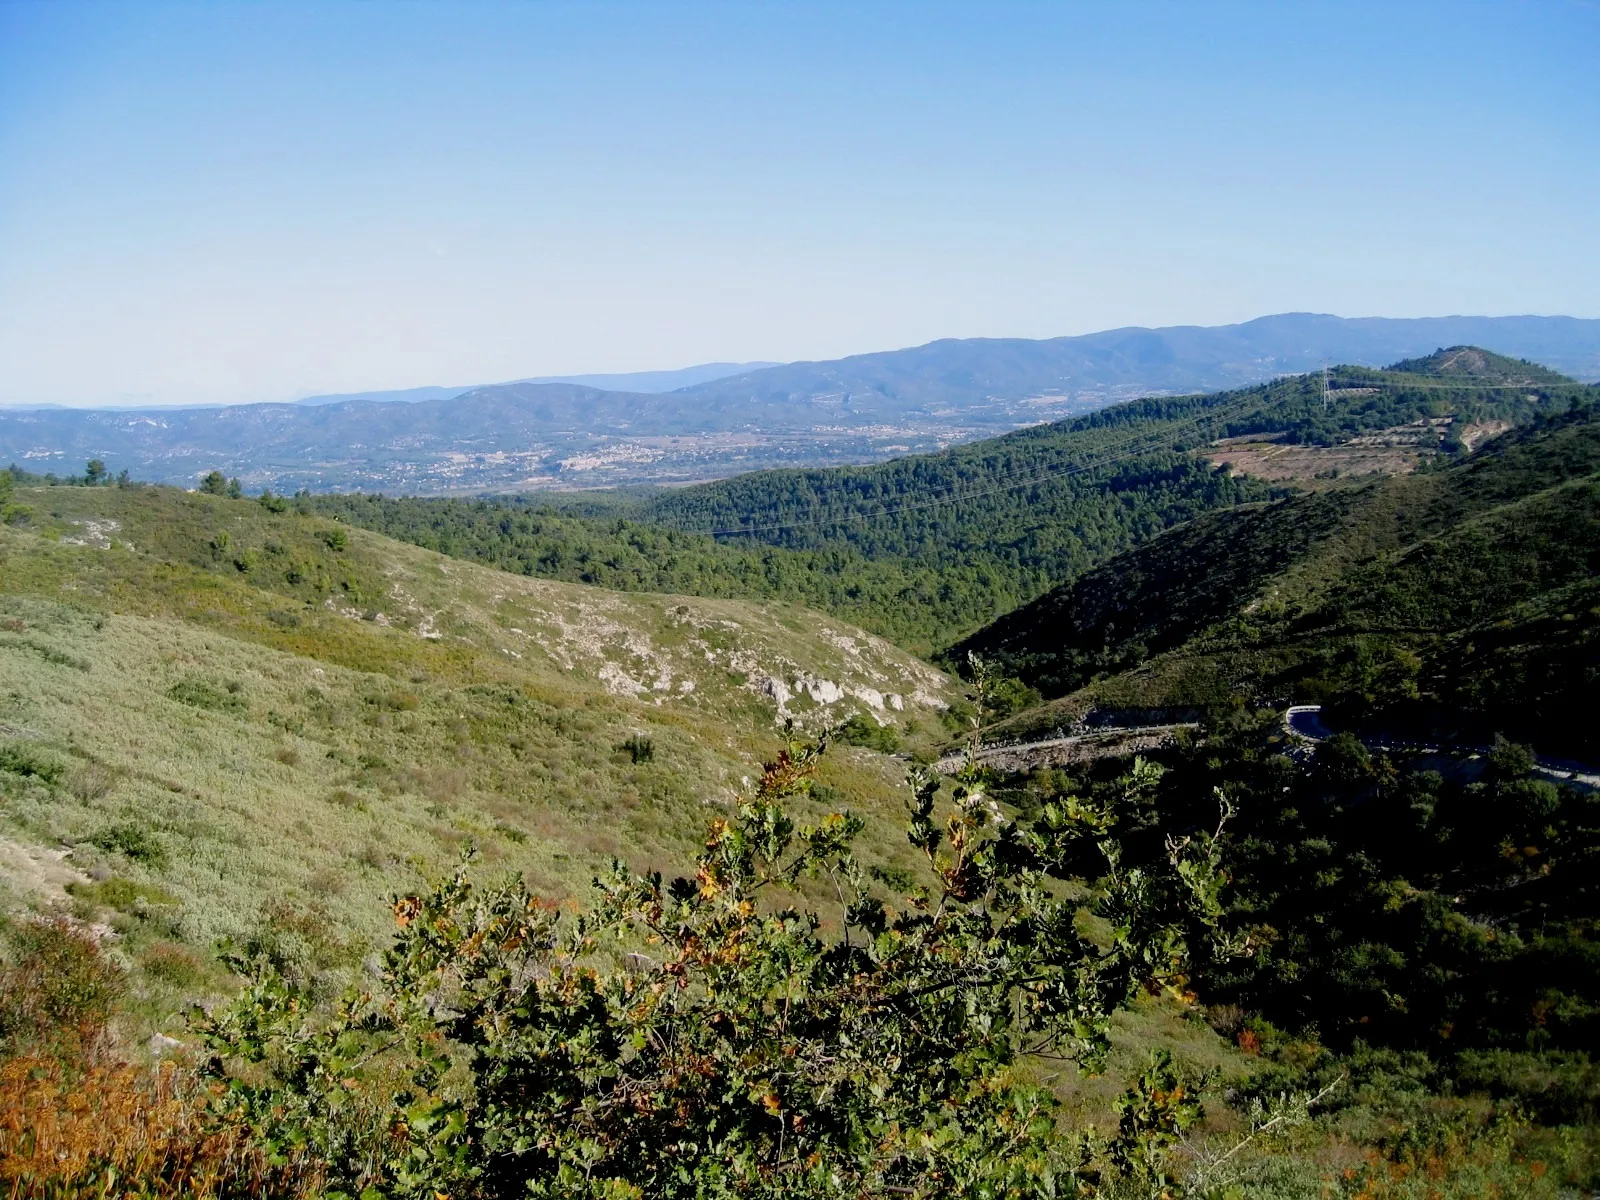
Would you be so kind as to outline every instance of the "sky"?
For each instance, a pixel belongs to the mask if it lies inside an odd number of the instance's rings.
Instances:
[[[317,393],[676,367],[707,361],[820,359],[962,336],[1054,337],[1125,325],[1222,324],[1283,310],[1390,316],[1537,313],[1600,317],[1600,3],[1584,0],[1483,3],[854,3],[214,2],[0,0],[0,404],[128,405],[286,400]]]

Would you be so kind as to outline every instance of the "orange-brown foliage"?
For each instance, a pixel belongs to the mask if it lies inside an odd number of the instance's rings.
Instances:
[[[52,1052],[68,1056],[87,1055],[104,1036],[105,1026],[123,990],[122,972],[101,953],[94,937],[66,917],[24,922],[9,930],[14,952],[10,961],[0,961],[0,1054]]]
[[[184,1069],[170,1062],[153,1069],[112,1062],[67,1068],[56,1057],[26,1056],[0,1063],[0,1196],[7,1200],[64,1200],[68,1198],[118,1196],[145,1198],[293,1197],[317,1193],[317,1180],[298,1164],[274,1165],[238,1129],[217,1122],[207,1110],[205,1093]]]

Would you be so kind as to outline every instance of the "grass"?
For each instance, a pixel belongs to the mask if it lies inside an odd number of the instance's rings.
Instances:
[[[27,848],[65,847],[71,897],[0,875],[13,912],[55,904],[110,929],[134,979],[135,1039],[165,1027],[185,1000],[225,989],[210,951],[224,937],[306,959],[313,969],[348,973],[389,932],[388,897],[448,868],[470,845],[485,874],[520,871],[545,895],[574,898],[611,855],[670,871],[689,861],[707,818],[730,806],[780,741],[780,712],[760,681],[829,680],[848,693],[833,705],[792,697],[785,711],[813,728],[850,716],[894,722],[911,743],[932,739],[948,684],[940,673],[875,639],[794,606],[617,593],[520,578],[252,502],[147,489],[24,489],[35,518],[23,527],[0,527],[0,837]],[[912,863],[898,828],[901,763],[853,747],[828,757],[819,802],[846,797],[873,822],[864,846],[870,862]],[[117,522],[107,548],[71,542],[88,519]],[[903,695],[900,712],[864,697]]]

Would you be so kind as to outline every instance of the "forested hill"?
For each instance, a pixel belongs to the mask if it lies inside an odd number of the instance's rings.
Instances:
[[[1406,373],[1342,367],[1330,373],[1326,407],[1320,374],[1212,396],[1139,400],[1085,417],[874,467],[764,472],[616,507],[605,517],[581,516],[542,497],[469,501],[343,496],[306,498],[301,503],[404,540],[530,575],[589,582],[620,589],[791,599],[836,613],[923,652],[934,650],[1104,560],[1196,515],[1272,496],[1267,484],[1216,469],[1197,451],[1219,437],[1265,432],[1326,445],[1425,418],[1441,452],[1457,452],[1452,430],[1483,419],[1522,420],[1581,388],[1559,380],[1523,387],[1529,365],[1473,350],[1479,373],[1465,377],[1447,361],[1459,348],[1410,364]]]
[[[654,502],[643,515],[661,524],[727,536],[743,535],[790,548],[850,543],[872,557],[934,554],[949,562],[983,548],[1007,547],[1024,563],[1048,554],[1036,541],[1077,520],[1073,501],[1124,486],[1128,463],[1167,464],[1220,437],[1268,433],[1307,444],[1332,445],[1418,420],[1451,418],[1460,427],[1487,420],[1524,421],[1554,396],[1574,394],[1582,387],[1552,371],[1472,347],[1455,347],[1382,370],[1344,365],[1321,375],[1296,376],[1237,391],[1185,397],[1140,399],[1082,416],[943,451],[866,467],[759,472],[672,493]]]
[[[1331,719],[1421,740],[1485,742],[1500,731],[1557,754],[1600,760],[1600,742],[1588,713],[1600,675],[1600,389],[1591,389],[1583,402],[1498,438],[1467,459],[1410,477],[1385,479],[1356,489],[1301,495],[1205,517],[1110,561],[1008,615],[954,649],[953,659],[975,650],[1054,697],[1085,687],[1085,700],[1153,707],[1225,705],[1232,698],[1323,703]]]

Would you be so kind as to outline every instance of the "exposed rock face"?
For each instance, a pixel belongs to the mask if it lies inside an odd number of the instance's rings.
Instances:
[[[785,682],[775,677],[762,675],[755,677],[752,681],[759,693],[764,695],[775,701],[781,712],[787,705],[794,695]]]
[[[817,703],[825,706],[835,704],[844,698],[846,693],[837,683],[823,678],[813,678],[802,675],[799,686]]]

